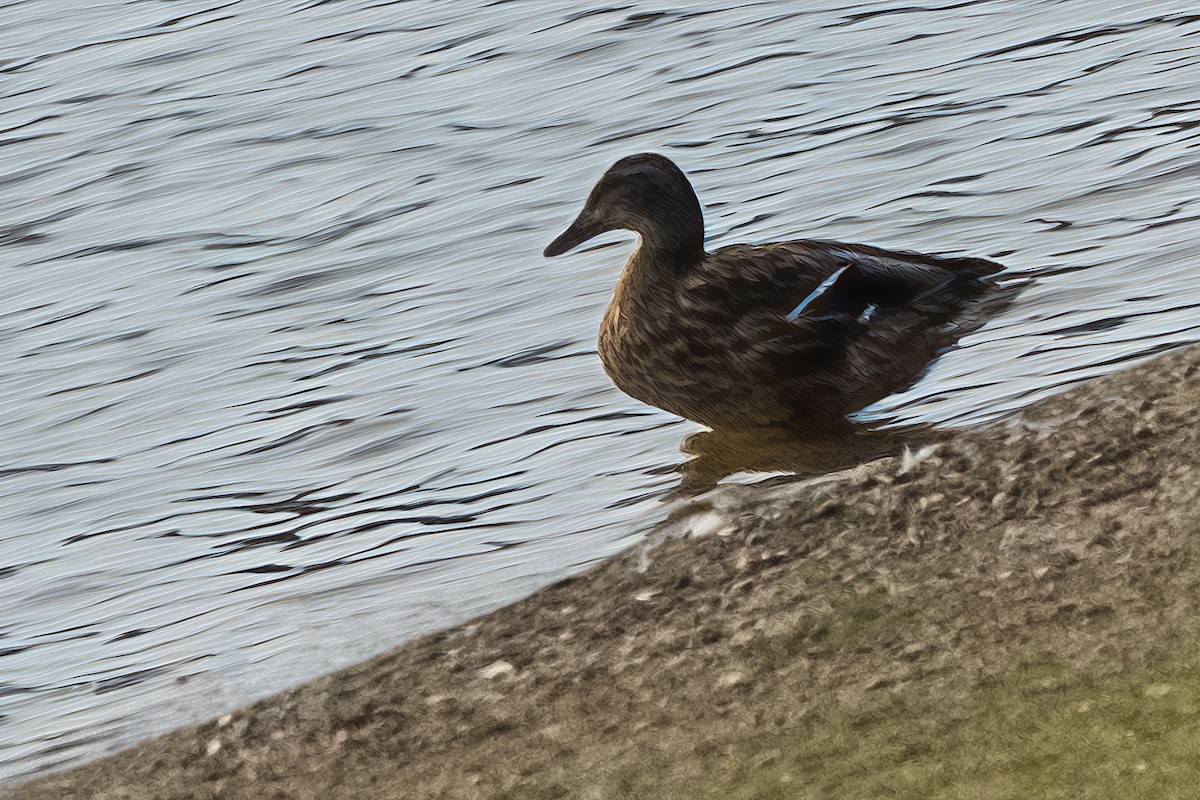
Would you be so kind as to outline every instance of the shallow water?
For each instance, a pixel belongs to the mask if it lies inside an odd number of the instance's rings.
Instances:
[[[0,779],[75,763],[177,725],[198,720],[503,603],[627,546],[666,512],[659,496],[678,482],[679,441],[696,427],[626,398],[609,385],[594,354],[595,330],[630,240],[610,233],[599,248],[548,262],[539,251],[572,218],[597,175],[620,155],[654,148],[689,170],[707,210],[710,245],[804,235],[992,257],[1038,279],[1017,305],[961,343],[919,385],[871,410],[874,420],[960,424],[996,417],[1073,383],[1200,337],[1196,234],[1200,231],[1200,17],[1181,1],[1125,5],[1007,0],[929,4],[764,2],[673,11],[646,4],[359,2],[198,0],[192,3],[0,1],[0,271],[0,381]]]

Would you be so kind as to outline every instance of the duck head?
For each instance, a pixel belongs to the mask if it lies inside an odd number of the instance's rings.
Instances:
[[[546,257],[558,256],[606,231],[621,229],[635,231],[654,257],[680,264],[692,263],[704,255],[704,227],[701,206],[685,174],[669,159],[655,153],[643,153],[623,158],[607,170],[593,188],[582,210],[573,223],[543,250]]]

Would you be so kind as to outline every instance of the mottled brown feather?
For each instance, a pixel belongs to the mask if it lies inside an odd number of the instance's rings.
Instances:
[[[626,265],[600,326],[599,353],[607,373],[621,390],[646,403],[715,428],[742,430],[761,427],[809,428],[861,408],[913,383],[940,352],[983,322],[995,305],[981,302],[996,290],[992,277],[1004,269],[999,264],[979,258],[946,258],[829,241],[799,240],[759,245],[733,245],[708,253],[694,243],[703,231],[687,230],[699,215],[686,207],[695,197],[682,172],[663,157],[649,154],[623,159],[601,180],[575,224],[546,251],[552,255],[577,244],[578,229],[587,228],[585,239],[602,230],[624,227],[641,233],[640,243]],[[855,279],[835,286],[823,304],[846,311],[790,321],[787,315],[826,278],[850,265]],[[631,174],[639,184],[631,189],[623,184]],[[858,315],[870,305],[869,322]]]

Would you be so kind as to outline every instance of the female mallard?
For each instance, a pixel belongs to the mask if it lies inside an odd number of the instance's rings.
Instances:
[[[938,353],[983,319],[972,317],[1002,266],[984,259],[939,257],[829,241],[797,240],[759,245],[739,244],[705,252],[702,208],[685,174],[666,157],[648,153],[622,158],[599,179],[576,220],[543,251],[547,257],[559,255],[605,231],[624,228],[638,233],[641,240],[626,265],[601,323],[598,352],[609,376],[620,389],[639,400],[713,428],[743,430],[765,427],[805,428],[855,411],[915,381]]]

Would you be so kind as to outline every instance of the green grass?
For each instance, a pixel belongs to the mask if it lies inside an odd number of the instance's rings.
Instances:
[[[891,692],[872,693],[854,705],[835,705],[778,741],[760,742],[721,765],[713,764],[724,776],[719,789],[711,781],[679,796],[715,796],[737,798],[975,798],[991,800],[1002,798],[1192,798],[1200,786],[1200,663],[1195,650],[1182,643],[1177,651],[1161,654],[1154,664],[1114,673],[1046,661],[1020,661],[970,677],[923,688],[918,681]]]

